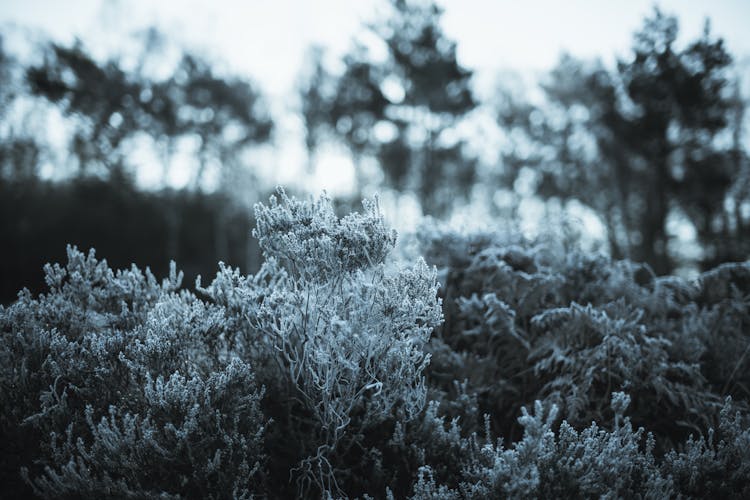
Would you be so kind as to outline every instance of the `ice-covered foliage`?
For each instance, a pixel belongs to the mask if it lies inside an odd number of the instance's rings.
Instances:
[[[221,346],[223,315],[219,307],[204,303],[185,291],[179,291],[181,276],[174,270],[160,285],[151,273],[135,269],[114,273],[104,262],[69,247],[67,265],[48,266],[45,271],[49,292],[36,298],[22,291],[17,302],[0,312],[0,382],[2,386],[0,426],[2,430],[4,484],[10,495],[24,495],[18,474],[22,466],[25,477],[39,495],[50,498],[150,497],[158,495],[190,497],[221,497],[228,490],[241,496],[253,493],[261,477],[264,458],[260,444],[266,423],[258,404],[263,390],[255,385],[250,367],[237,359],[229,360]]]
[[[527,359],[533,364],[534,374],[542,385],[539,395],[564,406],[566,417],[579,424],[604,418],[603,404],[614,390],[627,390],[640,396],[642,405],[650,405],[653,410],[659,405],[676,407],[675,411],[688,415],[690,410],[702,409],[704,391],[701,383],[702,377],[698,366],[671,358],[669,353],[670,341],[656,332],[650,332],[643,320],[644,312],[619,299],[596,308],[590,304],[582,306],[575,302],[566,307],[551,308],[533,316],[530,322],[530,331],[535,343]]]
[[[554,405],[545,413],[542,403],[536,401],[533,414],[523,408],[518,421],[524,430],[522,439],[506,450],[501,443],[494,445],[488,442],[478,448],[470,459],[458,488],[462,498],[632,498],[640,497],[667,498],[671,490],[671,481],[662,475],[653,456],[653,438],[644,436],[644,429],[634,430],[629,420],[625,418],[612,430],[601,429],[595,422],[579,432],[564,421],[554,430],[558,410]],[[627,404],[627,396],[622,393],[614,393],[612,406],[621,420]]]
[[[680,451],[671,450],[664,459],[664,470],[673,477],[682,495],[698,498],[750,498],[750,434],[747,417],[743,418],[739,412],[734,412],[729,397],[721,411],[718,432],[711,428],[706,436],[695,438],[691,436]]]
[[[719,431],[724,438],[716,445],[714,429],[708,429],[709,439],[691,437],[679,450],[672,450],[661,461],[657,457],[654,438],[642,428],[635,429],[626,414],[631,398],[623,392],[614,392],[610,404],[615,423],[611,429],[603,428],[595,422],[578,431],[566,421],[557,424],[558,410],[554,405],[545,411],[543,404],[537,400],[532,414],[524,407],[518,421],[524,430],[521,439],[506,448],[500,440],[494,444],[487,439],[482,443],[476,433],[462,439],[454,421],[449,431],[441,430],[446,423],[434,413],[427,415],[438,429],[437,435],[441,445],[446,446],[443,436],[449,436],[452,468],[447,474],[439,462],[430,462],[431,456],[418,468],[410,499],[553,498],[746,498],[750,487],[748,446],[750,437],[747,422],[742,422],[739,414],[732,415],[732,404],[728,400],[720,414]]]
[[[264,429],[259,404],[261,393],[254,389],[254,380],[248,365],[236,360],[224,369],[213,373],[205,381],[195,374],[190,380],[176,372],[166,380],[161,375],[155,380],[148,380],[142,394],[144,409],[141,414],[126,410],[121,406],[110,405],[107,415],[95,420],[97,411],[90,405],[86,405],[85,416],[91,444],[76,434],[76,429],[69,426],[64,435],[51,435],[50,447],[55,465],[46,467],[42,475],[30,480],[36,493],[47,498],[74,497],[97,498],[117,497],[202,498],[248,497],[263,490],[257,482],[261,472],[261,448]]]
[[[448,401],[457,396],[452,380],[466,380],[465,391],[479,402],[480,412],[492,415],[493,428],[512,440],[519,437],[520,429],[513,424],[520,407],[540,400],[558,405],[564,418],[578,427],[595,420],[605,426],[613,421],[608,401],[615,391],[627,391],[633,399],[631,411],[633,422],[654,432],[659,446],[670,446],[693,432],[701,432],[716,423],[723,398],[731,394],[739,407],[746,408],[749,395],[745,381],[750,363],[747,354],[750,344],[747,326],[750,319],[750,263],[727,264],[693,282],[671,277],[655,277],[647,267],[625,261],[614,262],[605,257],[559,246],[555,241],[504,240],[493,234],[463,235],[435,228],[422,231],[422,243],[427,258],[439,265],[446,322],[430,345],[433,356],[429,377]]]
[[[365,203],[363,212],[337,218],[327,197],[302,202],[279,191],[269,204],[256,206],[256,232],[266,263],[252,277],[220,264],[216,278],[196,295],[182,288],[176,269],[161,284],[146,270],[111,271],[105,262],[70,248],[66,265],[46,267],[48,293],[35,297],[24,291],[13,305],[0,309],[0,492],[4,498],[413,498],[417,499],[552,498],[745,498],[750,497],[750,368],[750,263],[725,264],[693,281],[656,276],[646,267],[583,252],[567,243],[430,229],[421,234],[426,260],[408,266],[388,259],[396,241],[374,201]]]
[[[384,262],[395,244],[396,234],[386,226],[376,202],[364,201],[364,211],[338,219],[327,196],[311,202],[296,200],[279,190],[268,205],[256,205],[257,237],[266,262],[256,277],[243,279],[235,270],[223,268],[205,293],[235,317],[241,316],[237,326],[244,333],[236,341],[250,363],[261,368],[258,375],[273,392],[279,436],[279,453],[293,452],[300,493],[309,491],[310,487],[339,494],[343,470],[351,452],[362,447],[365,434],[394,419],[409,421],[423,409],[426,392],[422,373],[429,360],[423,349],[432,330],[442,320],[435,273],[421,261],[412,267],[392,270]],[[284,413],[296,416],[293,422],[281,423]]]

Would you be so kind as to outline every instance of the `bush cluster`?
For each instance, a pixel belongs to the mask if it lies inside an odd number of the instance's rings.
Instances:
[[[526,449],[532,428],[541,429],[543,411],[548,412],[549,450],[535,449],[536,460],[548,453],[537,487],[516,490],[512,483],[522,477],[505,478],[500,496],[521,497],[640,496],[743,497],[750,493],[747,455],[750,345],[750,262],[725,264],[691,281],[670,276],[658,278],[647,266],[584,252],[567,242],[542,237],[532,242],[517,236],[484,233],[464,234],[433,226],[420,231],[421,250],[429,262],[438,266],[445,320],[427,346],[432,358],[426,373],[430,399],[460,424],[463,436],[480,435],[499,437],[510,450]],[[462,484],[450,470],[441,485],[434,467],[422,476],[422,485],[451,488]],[[525,410],[536,407],[533,426]],[[473,496],[460,489],[462,498]]]
[[[551,241],[530,241],[491,234],[465,235],[433,227],[421,230],[421,248],[427,260],[406,266],[389,259],[397,238],[385,223],[376,201],[364,202],[364,211],[338,218],[328,197],[302,202],[279,191],[267,205],[256,205],[256,236],[266,262],[251,277],[221,263],[214,281],[193,293],[183,289],[175,266],[162,282],[135,267],[116,272],[94,256],[69,247],[67,264],[45,267],[48,292],[35,296],[23,290],[14,304],[0,309],[0,478],[4,497],[15,498],[418,498],[740,498],[750,496],[750,426],[748,422],[750,291],[750,264],[726,264],[693,281],[654,276],[647,267],[594,255]]]

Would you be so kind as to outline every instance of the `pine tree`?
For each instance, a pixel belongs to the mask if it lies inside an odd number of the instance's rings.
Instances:
[[[348,147],[358,166],[367,158],[377,159],[388,185],[399,191],[412,191],[420,201],[424,212],[436,215],[447,214],[455,197],[467,196],[473,183],[476,162],[467,151],[465,141],[456,137],[456,126],[476,105],[470,84],[472,73],[458,63],[455,45],[440,28],[441,9],[431,2],[392,0],[390,16],[369,26],[369,32],[385,48],[386,58],[382,61],[375,58],[370,47],[359,43],[344,59],[345,69],[341,75],[328,77],[333,90],[328,93],[327,118],[314,120],[307,128],[326,128]],[[319,95],[312,90],[323,87],[314,78],[303,91],[303,99]]]

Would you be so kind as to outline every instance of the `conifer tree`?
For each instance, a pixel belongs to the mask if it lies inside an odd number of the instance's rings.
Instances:
[[[359,44],[344,57],[345,71],[337,76],[328,75],[328,83],[324,85],[319,78],[312,78],[303,92],[303,100],[327,94],[327,105],[315,108],[326,112],[308,123],[308,137],[315,135],[315,130],[326,129],[347,146],[360,169],[363,161],[368,158],[376,159],[385,175],[386,183],[398,191],[413,191],[426,213],[441,215],[447,212],[456,196],[467,196],[473,183],[476,161],[467,152],[465,142],[456,135],[456,126],[476,105],[470,84],[472,73],[457,61],[456,44],[447,37],[440,26],[442,10],[433,3],[421,1],[391,0],[389,17],[368,26],[369,32],[385,48],[386,56],[383,61],[375,57],[371,45]],[[327,91],[315,92],[326,87]]]
[[[747,154],[739,141],[721,141],[721,136],[739,135],[742,121],[732,117],[745,107],[732,91],[731,58],[722,40],[711,35],[707,25],[703,35],[682,48],[677,46],[678,20],[657,10],[634,36],[632,53],[612,71],[598,62],[590,64],[566,55],[541,86],[547,102],[538,106],[505,99],[498,118],[503,129],[519,132],[523,138],[505,157],[505,172],[511,182],[526,167],[534,173],[536,193],[544,198],[577,199],[599,213],[607,228],[609,245],[613,256],[648,263],[657,274],[668,274],[675,265],[674,255],[670,255],[667,222],[671,215],[681,217],[693,225],[704,250],[704,266],[722,261],[745,259],[738,232],[748,222],[739,209],[724,210],[727,202],[739,205],[748,200],[741,173],[747,172]]]

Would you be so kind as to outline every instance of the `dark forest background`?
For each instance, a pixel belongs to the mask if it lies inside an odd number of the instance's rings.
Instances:
[[[350,153],[357,174],[352,198],[336,201],[345,208],[373,189],[412,194],[425,214],[446,219],[468,203],[481,206],[490,223],[517,220],[523,199],[543,200],[547,225],[565,220],[571,206],[584,207],[602,222],[601,248],[614,258],[646,263],[656,275],[709,269],[723,262],[746,260],[750,254],[750,166],[746,125],[747,96],[743,91],[742,70],[719,35],[709,29],[685,43],[677,43],[679,20],[656,8],[632,37],[632,50],[613,67],[568,55],[531,87],[518,84],[517,78],[498,79],[496,96],[486,102],[479,99],[472,85],[472,70],[457,63],[456,44],[441,31],[441,11],[436,5],[392,0],[391,14],[364,26],[387,46],[387,59],[375,58],[368,47],[354,43],[336,72],[327,66],[325,48],[312,48],[306,68],[301,68],[297,111],[303,120],[310,167],[324,146],[333,145]],[[259,266],[259,251],[250,236],[252,204],[273,190],[257,171],[263,147],[274,147],[277,130],[262,91],[250,78],[220,71],[218,63],[174,46],[157,29],[140,32],[138,57],[98,60],[85,45],[38,41],[23,58],[0,41],[0,265],[0,303],[10,303],[23,286],[36,293],[43,288],[42,264],[64,260],[67,242],[84,249],[94,247],[113,267],[148,266],[158,277],[167,274],[170,260],[176,260],[190,284],[197,274],[212,275],[219,259],[250,273]],[[489,155],[471,142],[471,131],[477,129],[476,112],[490,109],[502,143]],[[171,188],[168,179],[180,146],[187,140],[194,146],[190,162],[179,164],[190,178],[183,189]],[[168,50],[180,52],[168,74],[153,72]],[[145,185],[136,181],[138,169],[148,169],[162,180]],[[688,251],[673,228],[686,228],[693,237]],[[52,129],[64,130],[61,141],[48,140]],[[148,162],[139,152],[151,151]]]

